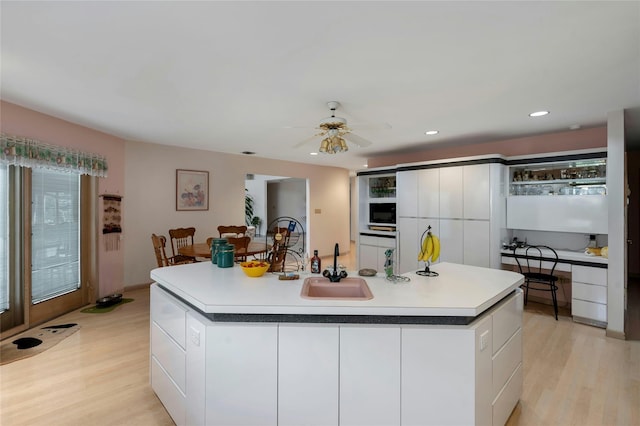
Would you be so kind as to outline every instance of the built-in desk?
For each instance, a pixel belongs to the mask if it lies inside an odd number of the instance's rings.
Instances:
[[[571,311],[574,321],[605,328],[607,324],[607,279],[608,259],[600,256],[587,255],[582,251],[556,250],[559,258],[556,271],[562,271],[557,275],[567,276],[570,281],[570,286],[563,286],[563,280],[558,281],[562,291],[558,294],[560,303],[563,298],[566,302],[570,301]],[[513,250],[502,250],[502,259],[503,269],[517,270],[516,256],[524,256],[525,248],[518,248],[514,254]]]

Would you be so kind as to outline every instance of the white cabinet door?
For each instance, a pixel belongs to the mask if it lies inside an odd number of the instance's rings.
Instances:
[[[436,168],[432,169],[424,169],[419,171],[417,196],[418,200],[418,216],[424,218],[438,218],[440,215],[440,169]]]
[[[453,166],[451,167],[444,167],[440,169],[440,186],[439,184],[440,192],[439,196],[440,208],[440,218],[463,218],[463,166]]]
[[[400,425],[400,327],[392,327],[340,326],[340,424],[356,426]],[[310,424],[307,422],[300,422],[297,424]]]
[[[205,425],[205,379],[206,357],[206,319],[192,311],[187,314],[186,357],[186,424],[195,426],[198,425]]]
[[[339,355],[339,329],[337,325],[286,324],[279,326],[278,387],[278,425],[338,425]]]
[[[463,171],[463,210],[465,219],[480,219],[489,220],[491,212],[491,191],[490,164],[479,164],[475,165],[464,166]]]
[[[418,230],[418,219],[414,218],[400,218],[397,225],[398,233],[398,264],[397,273],[404,273],[415,270],[419,267],[419,262],[417,259],[420,248],[420,235],[421,231]]]
[[[473,220],[465,220],[463,223],[463,233],[464,237],[463,254],[464,264],[469,265],[485,267],[491,267],[491,250],[490,227],[489,221]]]
[[[277,425],[277,404],[278,328],[277,324],[232,324],[216,323],[207,327],[206,344],[207,357],[206,370],[206,424],[216,426],[255,425]]]
[[[476,358],[474,330],[465,329],[455,330],[448,329],[410,328],[402,328],[401,343],[402,370],[401,375],[401,416],[403,425],[421,426],[434,425],[469,425],[476,424],[475,408],[476,404],[475,379],[475,364]],[[490,359],[490,350],[486,352]]]
[[[379,270],[378,261],[378,247],[376,246],[364,244],[361,243],[359,246],[359,262],[358,267],[359,269],[368,268]]]
[[[440,219],[439,223],[440,231],[441,252],[440,261],[444,262],[459,263],[464,263],[463,246],[463,220],[445,219]]]
[[[397,190],[396,194],[397,200],[397,217],[416,217],[418,213],[418,180],[419,170],[414,171],[401,171],[396,174],[396,180]]]

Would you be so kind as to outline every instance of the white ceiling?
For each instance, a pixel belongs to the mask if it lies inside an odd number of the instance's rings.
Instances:
[[[589,127],[606,125],[607,112],[629,108],[629,131],[640,133],[640,2],[482,2],[363,2],[184,2],[172,1],[42,2],[1,1],[1,99],[127,139],[232,153],[255,151],[256,156],[360,169],[369,157],[436,146],[484,142],[568,130],[571,125]],[[355,134],[374,142],[368,149],[351,146],[347,154],[309,156],[319,145],[314,141],[296,149],[295,145],[316,133],[315,125],[330,114],[326,102],[336,100],[343,104],[336,114],[347,119]],[[549,116],[533,119],[527,113],[544,109],[551,111]],[[437,136],[425,136],[425,130],[439,129]]]

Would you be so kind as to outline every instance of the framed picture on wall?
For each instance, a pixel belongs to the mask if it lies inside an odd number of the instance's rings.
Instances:
[[[188,211],[209,210],[209,171],[201,171],[177,169],[176,172],[176,211]]]

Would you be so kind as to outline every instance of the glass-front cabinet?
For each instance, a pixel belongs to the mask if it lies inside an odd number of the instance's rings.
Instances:
[[[369,199],[388,198],[396,198],[396,178],[395,174],[388,176],[375,176],[369,178]]]
[[[546,195],[606,195],[606,158],[596,158],[594,159],[576,160],[546,163],[515,165],[509,167],[509,196]]]

